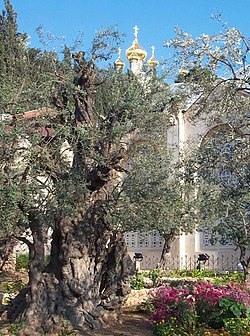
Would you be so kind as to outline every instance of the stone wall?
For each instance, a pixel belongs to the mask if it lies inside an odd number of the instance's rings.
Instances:
[[[142,302],[147,300],[149,296],[149,292],[153,290],[151,289],[143,289],[139,290],[131,290],[131,293],[127,296],[126,301],[124,304],[124,307],[128,308],[132,307],[136,307],[138,304],[142,303]]]

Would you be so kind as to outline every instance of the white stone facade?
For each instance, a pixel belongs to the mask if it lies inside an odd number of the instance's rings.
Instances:
[[[174,242],[170,252],[169,258],[174,261],[171,268],[186,268],[188,263],[195,268],[197,258],[199,254],[207,253],[213,261],[210,262],[214,268],[231,268],[224,265],[226,259],[228,263],[236,264],[239,253],[235,248],[231,242],[223,245],[218,242],[213,246],[210,241],[210,235],[208,231],[204,231],[186,235],[182,234]],[[198,120],[194,123],[189,116],[190,111],[193,110],[194,103],[199,97],[199,92],[188,95],[189,89],[188,84],[180,83],[172,84],[172,93],[181,96],[189,96],[189,99],[185,99],[179,104],[178,108],[179,112],[171,117],[170,121],[173,126],[168,129],[167,144],[177,148],[175,152],[174,159],[178,162],[181,151],[185,145],[191,142],[193,146],[200,146],[202,141],[212,129],[222,126],[214,124],[209,126],[202,120]],[[133,232],[125,233],[125,238],[131,258],[135,252],[143,252],[144,258],[141,263],[141,269],[151,269],[156,267],[160,259],[163,243],[163,239],[155,232],[143,233]],[[137,75],[141,71],[145,56],[140,56],[144,49],[140,47],[138,53],[140,61],[140,66],[131,58],[127,57],[130,63],[130,69]],[[135,36],[137,42],[137,32]],[[221,260],[221,266],[218,265]]]

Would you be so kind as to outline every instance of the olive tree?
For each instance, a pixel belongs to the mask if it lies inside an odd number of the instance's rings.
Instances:
[[[8,312],[11,320],[24,319],[26,322],[22,330],[23,334],[34,335],[60,328],[60,322],[63,318],[69,321],[73,327],[83,331],[86,327],[97,328],[112,315],[115,317],[120,308],[124,297],[129,291],[130,276],[133,272],[133,265],[128,255],[122,232],[129,229],[128,222],[124,219],[115,217],[115,211],[125,205],[120,200],[124,197],[123,182],[127,175],[128,158],[132,147],[149,132],[151,124],[157,127],[165,116],[162,112],[166,100],[166,96],[156,78],[142,82],[131,73],[123,74],[110,69],[99,69],[95,63],[99,60],[109,60],[119,41],[119,36],[116,31],[109,29],[104,31],[100,31],[94,39],[92,48],[88,54],[81,51],[74,53],[72,60],[69,49],[65,47],[63,61],[59,61],[55,54],[31,50],[24,45],[23,56],[27,61],[12,83],[16,91],[15,85],[27,72],[27,79],[23,81],[18,96],[5,97],[4,109],[9,114],[1,124],[1,185],[2,191],[1,216],[2,230],[13,235],[28,245],[30,254],[29,271],[29,282],[11,304]],[[49,265],[44,263],[44,242],[48,226],[53,230]],[[23,233],[27,228],[32,232],[32,240],[28,239]],[[13,70],[19,65],[18,60],[13,60]],[[32,113],[22,113],[27,109],[31,109]],[[47,71],[40,67],[42,63]]]
[[[196,38],[178,28],[175,38],[166,44],[174,48],[177,62],[183,60],[187,71],[182,79],[200,90],[200,93],[190,110],[190,118],[195,122],[202,120],[211,130],[201,141],[200,147],[190,155],[187,164],[189,168],[190,175],[196,183],[197,191],[197,212],[199,228],[212,230],[212,242],[218,240],[223,243],[230,241],[240,250],[240,258],[246,274],[249,268],[250,260],[246,253],[249,248],[249,148],[249,117],[250,97],[249,74],[249,39],[238,29],[225,26],[221,33],[211,36],[204,34]]]

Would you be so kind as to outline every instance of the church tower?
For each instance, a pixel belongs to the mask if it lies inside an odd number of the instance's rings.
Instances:
[[[152,56],[151,57],[148,61],[148,63],[147,61],[149,67],[151,68],[152,74],[152,75],[156,75],[156,69],[159,64],[158,60],[156,59],[154,54],[155,48],[153,45],[151,48],[152,52]]]
[[[136,75],[138,75],[142,73],[142,71],[143,61],[146,59],[147,53],[139,44],[138,41],[138,31],[139,29],[136,25],[134,28],[134,35],[135,37],[131,47],[126,50],[126,56],[130,63],[130,70]]]
[[[144,62],[145,61],[147,56],[147,52],[139,45],[138,38],[138,31],[139,29],[136,25],[134,28],[134,40],[132,43],[131,47],[129,47],[126,51],[126,56],[129,61],[130,65],[130,70],[137,76],[145,78],[146,74],[143,70],[143,66]],[[156,59],[154,54],[155,48],[151,46],[152,52],[152,54],[150,58],[147,63],[151,71],[151,75],[155,75],[156,73],[156,69],[159,64],[158,60]],[[122,72],[125,66],[125,62],[121,59],[121,48],[118,48],[118,57],[116,61],[114,63],[115,69]]]
[[[149,62],[147,62],[150,68],[155,69],[159,64],[158,60],[156,59],[154,54],[155,48],[153,45],[151,48],[152,52],[152,56],[151,57],[148,61]]]
[[[115,66],[115,69],[118,71],[122,71],[125,66],[125,62],[123,62],[123,60],[121,58],[121,48],[118,48],[118,57],[116,61],[114,62]]]

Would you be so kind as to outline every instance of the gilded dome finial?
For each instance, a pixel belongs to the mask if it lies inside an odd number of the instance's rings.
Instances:
[[[156,59],[154,55],[155,49],[155,48],[153,45],[151,48],[152,52],[152,56],[151,57],[148,61],[148,65],[152,68],[156,68],[157,67],[159,63],[157,59]]]
[[[119,46],[118,51],[118,57],[116,61],[114,62],[116,70],[123,70],[123,69],[125,66],[125,62],[122,61],[121,56],[121,49]]]
[[[146,51],[139,45],[138,40],[138,33],[139,29],[137,25],[133,28],[134,30],[134,34],[135,38],[130,48],[127,49],[126,54],[127,59],[131,62],[134,61],[141,61],[145,59],[147,55]]]

